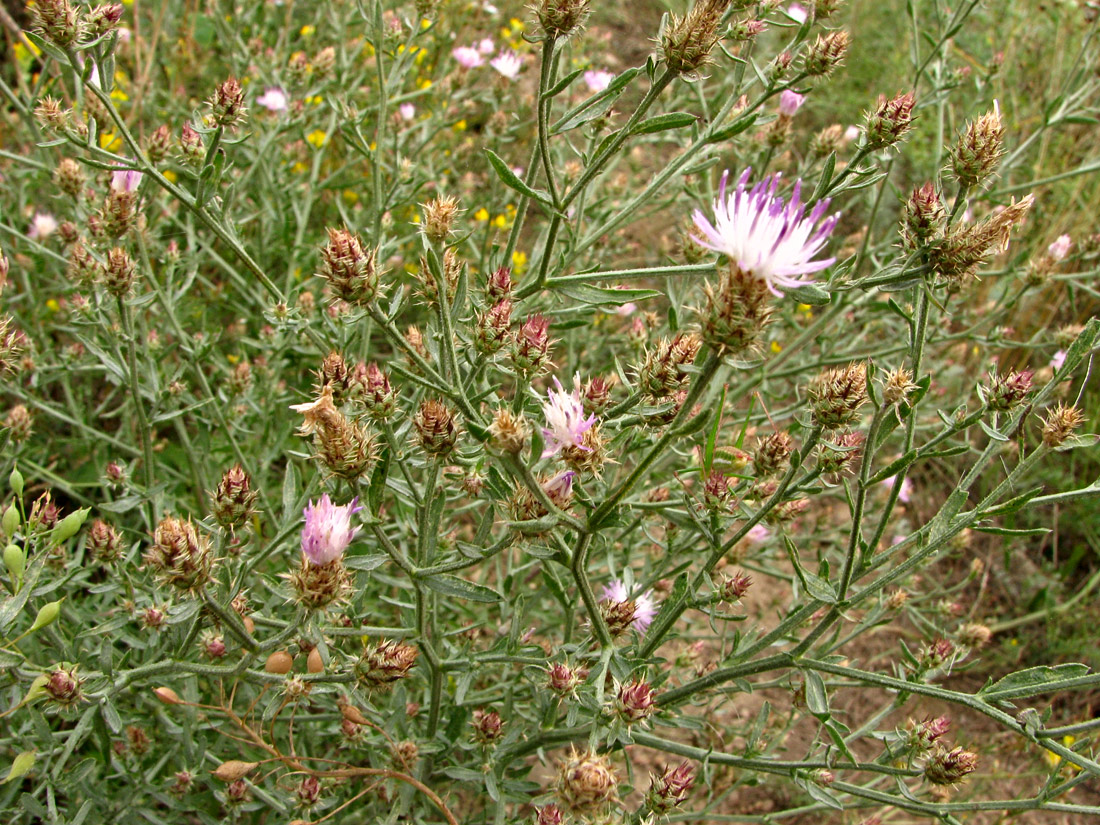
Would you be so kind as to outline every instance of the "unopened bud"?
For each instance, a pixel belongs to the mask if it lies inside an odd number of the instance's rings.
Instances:
[[[996,168],[1004,152],[1003,142],[1004,128],[999,110],[995,104],[993,110],[968,124],[965,132],[959,139],[951,154],[951,167],[956,178],[965,185],[973,186],[986,179]]]
[[[846,30],[838,30],[819,36],[810,48],[805,60],[804,71],[810,76],[824,76],[830,74],[843,60],[848,50],[850,43],[850,36]]]
[[[876,110],[867,114],[865,132],[868,147],[876,150],[894,145],[910,130],[912,121],[912,111],[916,100],[912,93],[904,93],[888,99],[884,96],[880,96]]]
[[[246,110],[244,106],[244,93],[240,83],[236,78],[230,77],[218,86],[209,102],[214,120],[217,125],[224,127],[233,127],[243,120]]]
[[[954,785],[960,782],[976,770],[978,759],[976,754],[959,747],[949,750],[938,744],[925,766],[925,778],[931,783],[937,785]]]
[[[536,14],[543,29],[550,38],[562,38],[567,36],[582,27],[589,13],[590,0],[542,0],[535,8]]]
[[[439,196],[422,205],[423,215],[422,231],[428,240],[436,244],[443,244],[451,234],[455,220],[460,212],[457,199],[449,196]]]
[[[807,390],[812,414],[816,424],[826,429],[836,429],[850,425],[858,421],[858,411],[867,400],[866,379],[866,364],[862,362],[855,362],[844,367],[830,368],[821,373],[812,380]]]
[[[428,399],[421,404],[413,420],[419,444],[426,453],[434,458],[448,455],[455,447],[460,432],[454,413],[440,401],[433,399]]]

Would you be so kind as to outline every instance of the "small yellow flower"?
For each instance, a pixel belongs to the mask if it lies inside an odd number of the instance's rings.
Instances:
[[[315,106],[321,105],[323,102],[323,97],[320,95],[313,95],[305,98],[304,102],[310,105]]]
[[[315,130],[306,137],[307,142],[317,148],[321,148],[326,143],[328,138],[327,133],[322,130]]]
[[[405,44],[400,44],[397,49],[397,54],[401,54],[405,52],[406,48]]]
[[[513,252],[512,257],[513,270],[517,274],[521,274],[526,268],[528,259],[526,253],[517,250]]]
[[[176,183],[178,179],[178,175],[172,170],[165,170],[162,174],[165,179],[172,183]]]
[[[778,353],[782,351],[782,345],[777,341],[773,341],[770,348],[773,353]]]
[[[510,18],[509,25],[513,33],[514,32],[519,32],[524,30],[525,24],[520,19],[516,18]]]
[[[415,264],[407,261],[404,265],[404,269],[408,274],[414,275],[418,274],[419,270],[418,266]]]
[[[422,29],[426,30],[431,27],[432,23],[430,19],[424,18],[420,20],[420,25]]]
[[[314,34],[316,30],[315,26],[307,24],[303,26],[300,30],[300,35],[303,37],[310,37]]]
[[[502,214],[498,214],[493,221],[494,226],[500,229],[504,229],[508,227],[509,222],[506,216]]]
[[[461,132],[467,130],[467,122],[464,118],[455,123],[452,127],[453,131],[457,132]]]
[[[46,307],[52,312],[56,312],[60,310],[60,306],[59,302],[55,299],[51,298],[46,301]]]
[[[473,217],[477,221],[481,222],[485,222],[489,220],[490,214],[485,207],[481,207],[475,212]]]
[[[113,152],[119,150],[123,144],[122,138],[111,132],[100,133],[99,140],[99,144],[102,149]]]
[[[416,82],[418,89],[423,90],[429,89],[432,85],[431,79],[427,78],[418,78]]]
[[[423,64],[428,55],[427,49],[421,49],[416,52],[415,62],[418,66]]]
[[[118,88],[114,88],[110,94],[111,99],[117,102],[125,102],[129,100],[128,96],[125,92]]]
[[[309,166],[304,163],[299,161],[295,163],[292,167],[292,171],[297,174],[301,174],[305,173],[309,171]]]
[[[371,43],[368,42],[364,44],[362,51],[366,57],[373,57],[375,53],[375,49]]]
[[[351,204],[357,203],[359,200],[359,195],[352,190],[348,189],[342,191],[343,200],[348,203]]]
[[[240,360],[240,356],[233,354],[227,354],[227,360],[232,364],[237,364]]]

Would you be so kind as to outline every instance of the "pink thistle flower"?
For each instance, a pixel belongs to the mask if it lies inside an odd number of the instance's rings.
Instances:
[[[132,193],[136,191],[140,184],[143,177],[142,173],[136,170],[128,169],[122,169],[112,172],[111,189],[119,193]]]
[[[513,81],[518,75],[522,67],[522,59],[513,51],[502,51],[490,62],[490,66],[506,78]]]
[[[760,543],[765,541],[771,537],[771,532],[768,528],[761,524],[752,526],[746,535],[746,538],[753,543]]]
[[[411,120],[415,117],[416,111],[415,105],[411,103],[404,103],[399,106],[399,113],[402,119],[407,121]]]
[[[288,108],[288,99],[283,89],[276,87],[269,87],[265,90],[264,94],[257,98],[256,103],[270,112],[274,113],[285,112]]]
[[[779,107],[780,114],[788,117],[792,117],[804,103],[805,95],[800,94],[789,89],[787,89],[780,94]]]
[[[908,477],[902,480],[898,496],[898,500],[906,504],[910,503],[913,488],[912,482]],[[892,490],[897,481],[897,476],[886,479],[882,483],[887,490]]]
[[[604,91],[610,84],[614,77],[613,73],[602,70],[589,70],[584,73],[583,78],[590,91],[597,93]]]
[[[483,59],[482,55],[477,48],[465,46],[455,48],[452,52],[452,55],[462,68],[471,69],[483,65]]]
[[[792,19],[801,24],[808,18],[808,10],[800,4],[796,2],[789,5],[785,13]]]
[[[351,526],[351,515],[363,509],[358,504],[358,497],[345,505],[334,505],[327,493],[323,495],[316,505],[312,502],[303,510],[305,521],[301,536],[301,547],[303,553],[311,564],[320,566],[340,559],[360,528]]]
[[[652,591],[647,591],[634,597],[635,613],[631,626],[639,632],[644,632],[652,622],[656,615],[656,603],[652,595]],[[617,579],[604,586],[602,595],[604,600],[620,603],[631,599],[622,580]]]
[[[804,216],[805,208],[800,199],[801,181],[796,182],[789,203],[776,194],[780,175],[767,176],[750,190],[746,188],[751,172],[749,167],[742,175],[733,193],[727,196],[728,169],[722,176],[718,197],[714,202],[715,221],[713,225],[700,210],[694,210],[694,222],[702,237],[691,236],[702,246],[726,255],[742,270],[765,282],[772,293],[781,297],[781,289],[791,289],[809,283],[801,277],[822,270],[835,263],[835,258],[812,260],[824,245],[839,219],[839,213],[823,219],[831,200],[825,199],[813,206],[809,216]]]
[[[585,417],[583,403],[581,398],[579,376],[575,376],[573,392],[566,392],[557,378],[553,379],[557,389],[548,389],[548,399],[543,405],[543,411],[547,426],[542,429],[545,442],[545,448],[542,454],[543,459],[556,454],[565,446],[572,445],[587,449],[583,445],[583,436],[596,422],[595,414]]]
[[[1049,365],[1052,369],[1057,370],[1061,369],[1065,361],[1067,354],[1065,350],[1058,350],[1050,360]]]
[[[1050,244],[1047,250],[1048,255],[1055,261],[1061,261],[1068,255],[1072,246],[1072,238],[1067,234],[1063,234]]]
[[[478,52],[483,55],[488,55],[493,53],[496,48],[494,42],[491,38],[485,38],[478,42],[477,47]]]
[[[37,212],[33,217],[29,228],[27,232],[28,237],[34,240],[43,241],[56,231],[58,227],[58,222],[51,214],[47,213]]]

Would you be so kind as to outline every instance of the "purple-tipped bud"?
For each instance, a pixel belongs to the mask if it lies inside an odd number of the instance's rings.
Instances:
[[[824,76],[830,74],[843,60],[848,50],[850,43],[850,36],[846,30],[837,30],[818,37],[807,53],[804,65],[804,71],[810,76]]]
[[[582,679],[578,671],[563,663],[552,663],[547,670],[547,687],[561,698],[573,695],[580,684]]]
[[[990,384],[981,387],[987,409],[992,412],[1005,412],[1014,408],[1024,401],[1031,389],[1033,374],[1029,371],[1013,371],[1006,374],[990,374]]]
[[[858,420],[858,410],[867,402],[866,373],[866,362],[856,362],[846,366],[828,369],[816,376],[810,383],[807,390],[814,423],[826,429],[836,429],[851,425]]]
[[[416,647],[393,641],[384,641],[367,650],[356,665],[356,673],[361,683],[367,688],[384,689],[391,687],[395,682],[407,676],[420,653]]]
[[[512,346],[512,362],[517,371],[529,378],[545,370],[550,365],[550,355],[549,320],[541,315],[534,315],[527,319],[518,332]]]
[[[651,776],[651,784],[646,796],[646,802],[649,809],[659,815],[666,815],[686,801],[694,785],[695,776],[693,767],[686,761],[675,767],[668,767],[659,775]]]
[[[503,734],[503,723],[499,714],[495,711],[487,711],[483,709],[476,709],[473,714],[471,723],[473,728],[475,741],[483,745],[488,745],[499,739]]]
[[[223,127],[233,127],[243,120],[246,110],[244,104],[244,92],[240,83],[235,77],[230,77],[218,86],[210,101],[210,105],[215,123]]]
[[[937,745],[935,750],[926,763],[924,775],[929,782],[936,785],[954,785],[960,782],[976,770],[978,761],[977,755],[960,747],[948,750],[941,745]]]
[[[880,96],[876,110],[867,114],[865,131],[868,147],[872,149],[881,149],[894,145],[910,130],[912,121],[912,111],[915,104],[915,99],[912,93],[904,93],[888,99],[884,96]]]
[[[510,297],[512,286],[511,269],[508,267],[500,267],[490,275],[486,287],[486,298],[488,303],[492,305]]]
[[[999,110],[995,104],[994,109],[968,124],[966,130],[952,151],[951,164],[954,175],[963,184],[973,186],[987,178],[996,168],[1004,152],[1003,142],[1004,134],[1004,127]]]
[[[618,689],[614,704],[614,713],[628,725],[642,722],[649,718],[657,709],[652,687],[644,681],[639,679],[634,679],[630,682],[620,685]]]

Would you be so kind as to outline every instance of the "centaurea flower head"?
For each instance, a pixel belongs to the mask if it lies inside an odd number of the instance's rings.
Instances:
[[[362,509],[357,498],[345,505],[335,505],[326,492],[316,504],[311,501],[304,511],[305,522],[301,536],[301,544],[302,552],[311,564],[320,566],[342,558],[343,554],[359,529],[351,526],[351,516]]]
[[[548,400],[542,405],[547,426],[541,430],[546,444],[541,457],[546,458],[561,451],[563,447],[572,446],[583,447],[584,435],[596,422],[596,415],[586,416],[580,392],[580,375],[574,377],[574,389],[570,392],[565,391],[560,381],[554,376],[556,388],[548,390]]]
[[[779,174],[766,177],[749,190],[747,186],[751,173],[751,168],[744,171],[733,192],[727,196],[728,170],[722,176],[718,197],[714,203],[714,224],[699,209],[694,212],[694,222],[702,237],[693,236],[693,240],[705,247],[726,255],[742,270],[765,282],[772,293],[780,297],[787,290],[804,285],[803,276],[823,270],[835,262],[835,257],[812,260],[824,245],[839,219],[839,214],[824,218],[831,200],[825,199],[815,204],[807,217],[801,199],[801,181],[796,182],[789,203],[776,194],[780,178]]]
[[[602,595],[603,601],[618,604],[632,601],[635,607],[633,618],[628,625],[640,632],[644,632],[652,622],[656,614],[656,603],[653,598],[651,591],[646,591],[631,599],[622,580],[618,579],[604,586]]]
[[[256,104],[273,113],[285,112],[288,108],[288,99],[284,90],[278,87],[267,87],[263,95],[257,97]]]
[[[779,103],[779,111],[781,115],[788,117],[792,117],[804,103],[806,96],[788,89],[781,92]]]
[[[467,69],[475,68],[482,65],[484,61],[481,53],[477,48],[466,46],[455,47],[451,54],[459,65]]]
[[[112,173],[112,177],[110,187],[114,192],[130,194],[135,192],[139,187],[143,177],[142,173],[134,169],[120,169]]]
[[[490,61],[490,66],[503,76],[509,80],[514,80],[518,75],[523,65],[520,57],[513,51],[503,51]]]
[[[602,70],[586,70],[583,76],[583,79],[590,92],[597,93],[604,91],[610,84],[614,77],[613,73]]]

